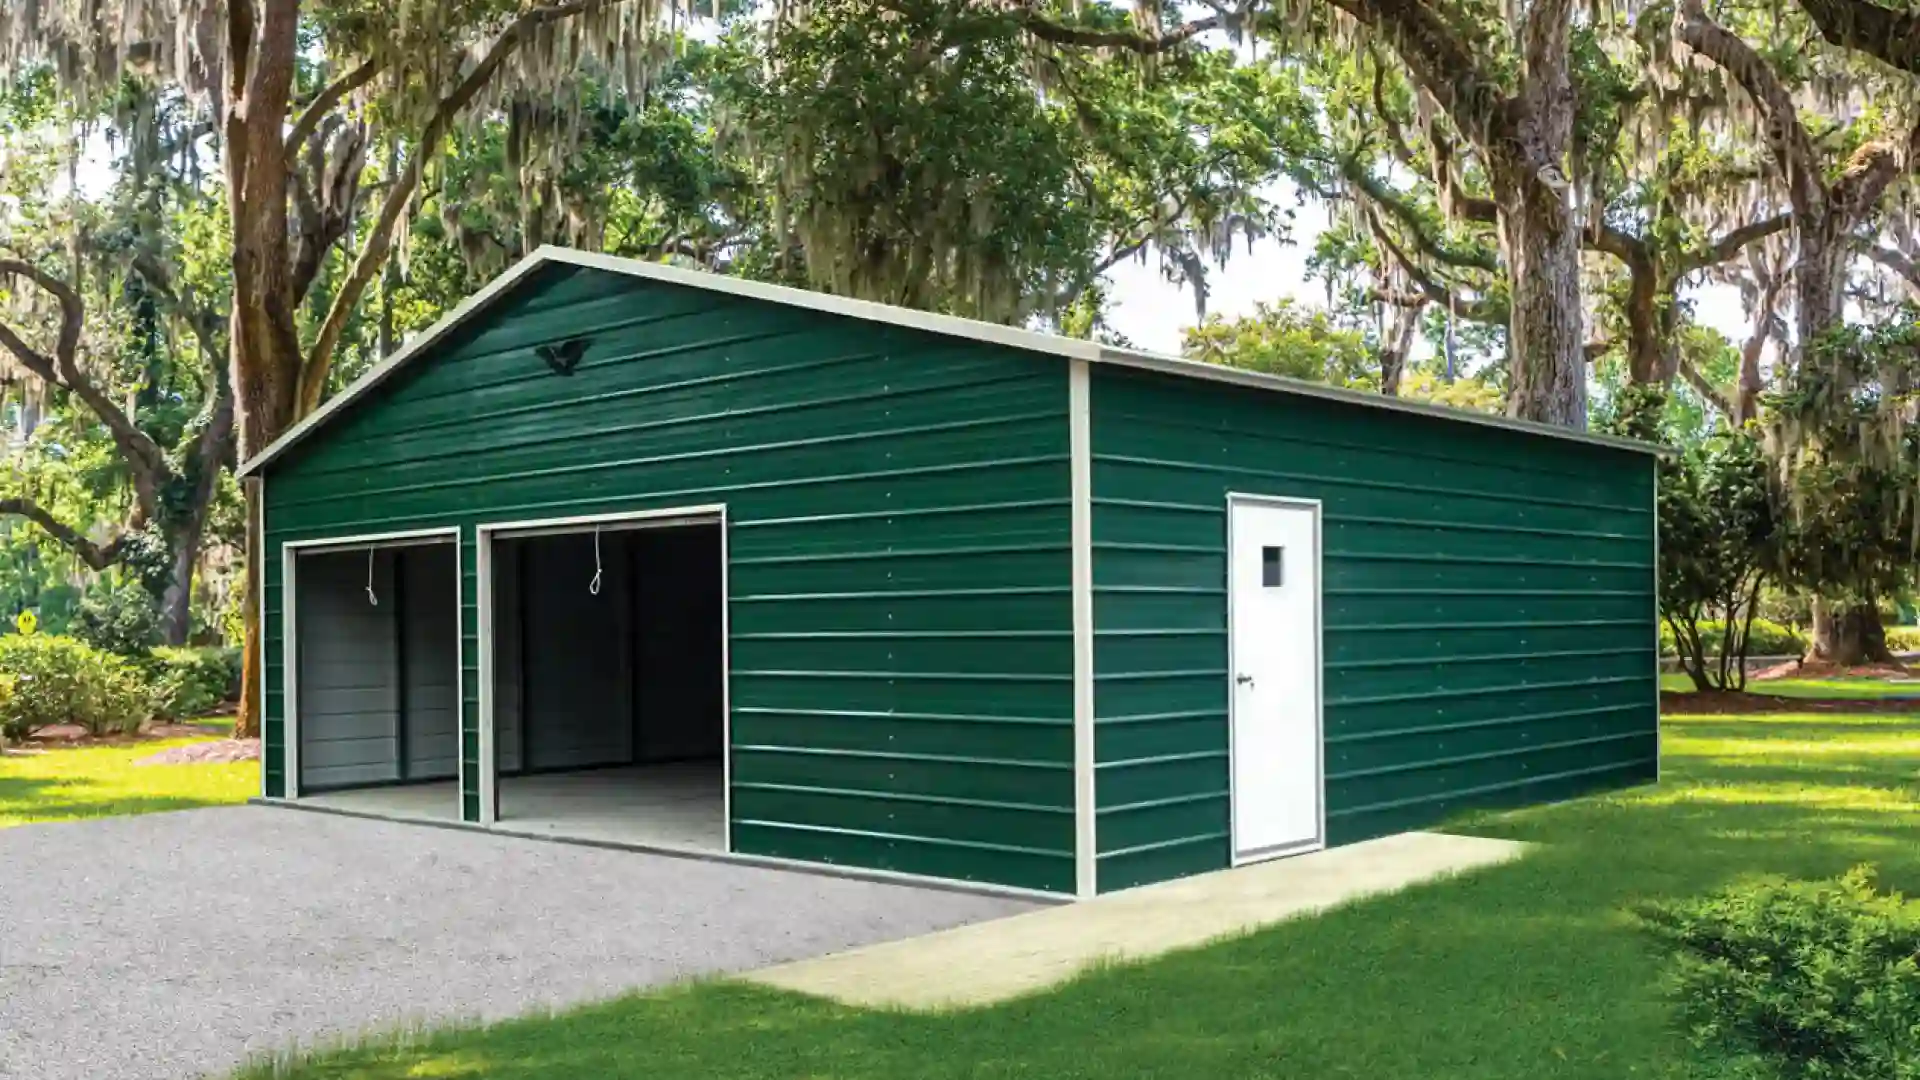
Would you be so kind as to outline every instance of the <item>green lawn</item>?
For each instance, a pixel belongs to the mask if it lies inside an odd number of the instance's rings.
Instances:
[[[1900,683],[1865,677],[1810,679],[1781,678],[1761,681],[1749,680],[1746,689],[1751,693],[1788,697],[1844,699],[1891,698],[1920,698],[1920,682]],[[1691,692],[1694,688],[1689,677],[1682,673],[1666,673],[1661,676],[1662,689],[1671,692]]]
[[[1635,900],[1698,893],[1755,870],[1826,877],[1863,861],[1877,862],[1889,886],[1920,892],[1920,717],[1776,714],[1750,718],[1670,718],[1666,731],[1666,777],[1661,785],[1610,797],[1474,820],[1463,831],[1538,841],[1544,846],[1526,860],[1454,882],[1432,885],[1157,962],[1099,971],[1053,992],[998,1007],[932,1017],[856,1010],[720,982],[627,999],[553,1017],[389,1039],[241,1074],[249,1078],[580,1080],[692,1078],[1030,1078],[1034,1080],[1258,1077],[1455,1080],[1600,1080],[1677,1076],[1686,1055],[1658,990],[1662,964],[1624,914]]]
[[[0,828],[37,822],[79,819],[181,809],[241,802],[259,791],[258,763],[134,766],[133,762],[167,748],[199,740],[181,739],[122,746],[100,746],[50,751],[39,755],[0,755]]]

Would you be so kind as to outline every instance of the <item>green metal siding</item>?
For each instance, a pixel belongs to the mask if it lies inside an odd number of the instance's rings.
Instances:
[[[1547,801],[1654,778],[1658,764],[1653,468],[1644,454],[1337,403],[1095,365],[1091,380],[1098,882],[1102,891],[1228,866],[1226,497],[1229,492],[1322,499],[1324,710],[1328,843],[1341,844],[1429,824],[1465,808]]]
[[[463,765],[470,819],[478,818],[478,659],[474,526],[479,523],[724,503],[729,517],[733,848],[737,851],[1071,892],[1074,859],[1067,367],[1007,349],[597,271],[548,267],[266,470],[266,762],[268,794],[283,792],[279,553],[285,541],[457,524],[462,530],[464,681]],[[593,340],[574,375],[558,377],[533,354],[533,346],[584,334]]]

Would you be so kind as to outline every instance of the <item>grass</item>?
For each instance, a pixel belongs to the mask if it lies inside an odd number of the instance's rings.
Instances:
[[[258,763],[134,766],[134,762],[168,748],[203,740],[178,739],[119,746],[97,746],[47,751],[41,754],[0,756],[0,828],[27,824],[173,810],[242,802],[259,790]]]
[[[1452,1080],[1602,1080],[1678,1076],[1688,1055],[1659,988],[1663,965],[1628,912],[1640,900],[1696,894],[1755,871],[1821,878],[1873,861],[1889,887],[1920,891],[1920,722],[1906,716],[1776,714],[1753,717],[1668,718],[1663,783],[1608,797],[1473,819],[1460,830],[1539,842],[1544,846],[1520,862],[1148,963],[1103,968],[1051,992],[995,1007],[932,1016],[854,1010],[794,995],[717,982],[635,996],[555,1016],[392,1036],[251,1068],[242,1077],[308,1080],[609,1080],[723,1076],[733,1078],[1031,1078],[1035,1080],[1278,1077]]]
[[[1867,677],[1842,677],[1836,678],[1749,680],[1746,688],[1749,693],[1800,698],[1854,699],[1920,698],[1920,682],[1898,683]],[[1691,679],[1683,673],[1664,673],[1661,677],[1662,690],[1673,692],[1690,692],[1694,690]]]

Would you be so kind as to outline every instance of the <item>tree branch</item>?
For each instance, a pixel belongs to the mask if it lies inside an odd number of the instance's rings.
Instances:
[[[1397,262],[1409,278],[1430,302],[1448,307],[1455,314],[1472,321],[1499,324],[1507,322],[1508,314],[1503,307],[1483,298],[1463,302],[1454,297],[1450,291],[1417,265],[1384,229],[1372,210],[1368,209],[1366,213],[1369,225],[1377,240]]]
[[[1630,268],[1651,267],[1652,261],[1651,250],[1645,241],[1600,219],[1587,232],[1587,243],[1592,249],[1614,256]]]
[[[78,347],[84,322],[84,303],[77,291],[56,276],[22,259],[0,259],[0,277],[25,277],[56,298],[63,314],[53,357],[32,348],[10,328],[0,323],[0,345],[4,345],[28,370],[51,386],[64,387],[80,399],[106,428],[133,475],[135,490],[142,518],[157,514],[159,488],[170,471],[163,452],[79,366]]]
[[[390,251],[395,229],[420,183],[426,161],[436,154],[457,115],[465,109],[534,30],[549,23],[614,5],[624,0],[574,0],[527,11],[509,25],[451,93],[441,100],[421,134],[404,171],[390,189],[360,253],[332,301],[313,346],[300,369],[296,402],[297,416],[304,416],[316,409],[324,393],[331,363],[351,314]]]
[[[1328,0],[1336,8],[1379,35],[1405,63],[1414,82],[1430,96],[1453,121],[1456,127],[1483,148],[1507,129],[1507,101],[1496,92],[1493,82],[1481,74],[1475,53],[1429,0]]]
[[[1376,51],[1372,56],[1374,67],[1371,92],[1376,114],[1384,126],[1393,155],[1402,165],[1411,170],[1417,170],[1415,163],[1416,155],[1405,137],[1401,123],[1385,100],[1384,87],[1386,65]]]
[[[1856,151],[1830,189],[1829,202],[1833,209],[1842,215],[1847,226],[1870,215],[1891,183],[1906,171],[1920,153],[1920,124],[1910,131],[1905,147],[1898,149],[1885,142],[1868,142]]]
[[[1726,395],[1709,381],[1690,358],[1682,355],[1679,359],[1680,372],[1688,384],[1723,415],[1732,418],[1736,414]]]
[[[1771,217],[1748,223],[1726,234],[1703,251],[1684,257],[1678,271],[1683,274],[1729,261],[1739,254],[1748,245],[1784,231],[1792,225],[1793,217],[1791,213],[1781,213]]]
[[[294,154],[318,128],[322,120],[347,96],[370,82],[382,70],[378,59],[368,59],[324,88],[295,120],[286,138],[285,146]]]
[[[1916,294],[1920,294],[1920,266],[1902,252],[1881,247],[1869,239],[1861,242],[1858,247],[1868,259],[1891,271],[1901,278],[1908,288]]]
[[[1920,14],[1893,10],[1865,0],[1797,0],[1826,41],[1843,48],[1864,53],[1897,68],[1920,74]]]
[[[1032,6],[1023,6],[1009,12],[1017,24],[1033,36],[1052,44],[1083,48],[1123,50],[1144,56],[1160,54],[1185,43],[1200,34],[1226,27],[1229,18],[1222,13],[1191,22],[1163,34],[1149,35],[1127,30],[1108,30],[1062,23],[1044,16]]]
[[[1799,119],[1792,94],[1769,65],[1747,42],[1719,25],[1707,15],[1702,0],[1682,0],[1675,10],[1673,31],[1676,38],[1724,70],[1741,85],[1760,114],[1763,139],[1785,177],[1793,209],[1810,223],[1825,213],[1825,190],[1820,164],[1807,129]]]
[[[1476,248],[1460,250],[1431,235],[1417,208],[1402,195],[1371,175],[1361,162],[1349,155],[1339,155],[1338,162],[1343,177],[1371,203],[1385,210],[1410,230],[1417,248],[1430,257],[1450,265],[1495,273],[1499,271],[1499,260],[1493,252]]]
[[[47,510],[31,499],[18,497],[14,498],[0,498],[0,514],[20,516],[32,521],[64,546],[71,550],[92,570],[103,571],[118,562],[126,541],[126,532],[104,545],[96,544],[79,531],[59,521]]]
[[[177,291],[168,273],[149,255],[141,254],[134,258],[134,269],[163,300],[186,320],[197,342],[208,371],[208,397],[198,421],[198,432],[185,457],[195,466],[192,471],[195,487],[193,506],[204,506],[220,469],[232,451],[235,426],[235,401],[224,342],[220,338],[225,321],[217,312],[200,303],[191,286],[184,283]]]

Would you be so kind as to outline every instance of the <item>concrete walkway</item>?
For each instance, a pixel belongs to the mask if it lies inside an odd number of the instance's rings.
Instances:
[[[1052,908],[766,969],[749,977],[757,982],[859,1005],[922,1009],[987,1004],[1048,987],[1103,961],[1142,959],[1312,913],[1345,902],[1517,858],[1527,847],[1518,842],[1430,833],[1412,833],[1121,892],[1082,903]]]

